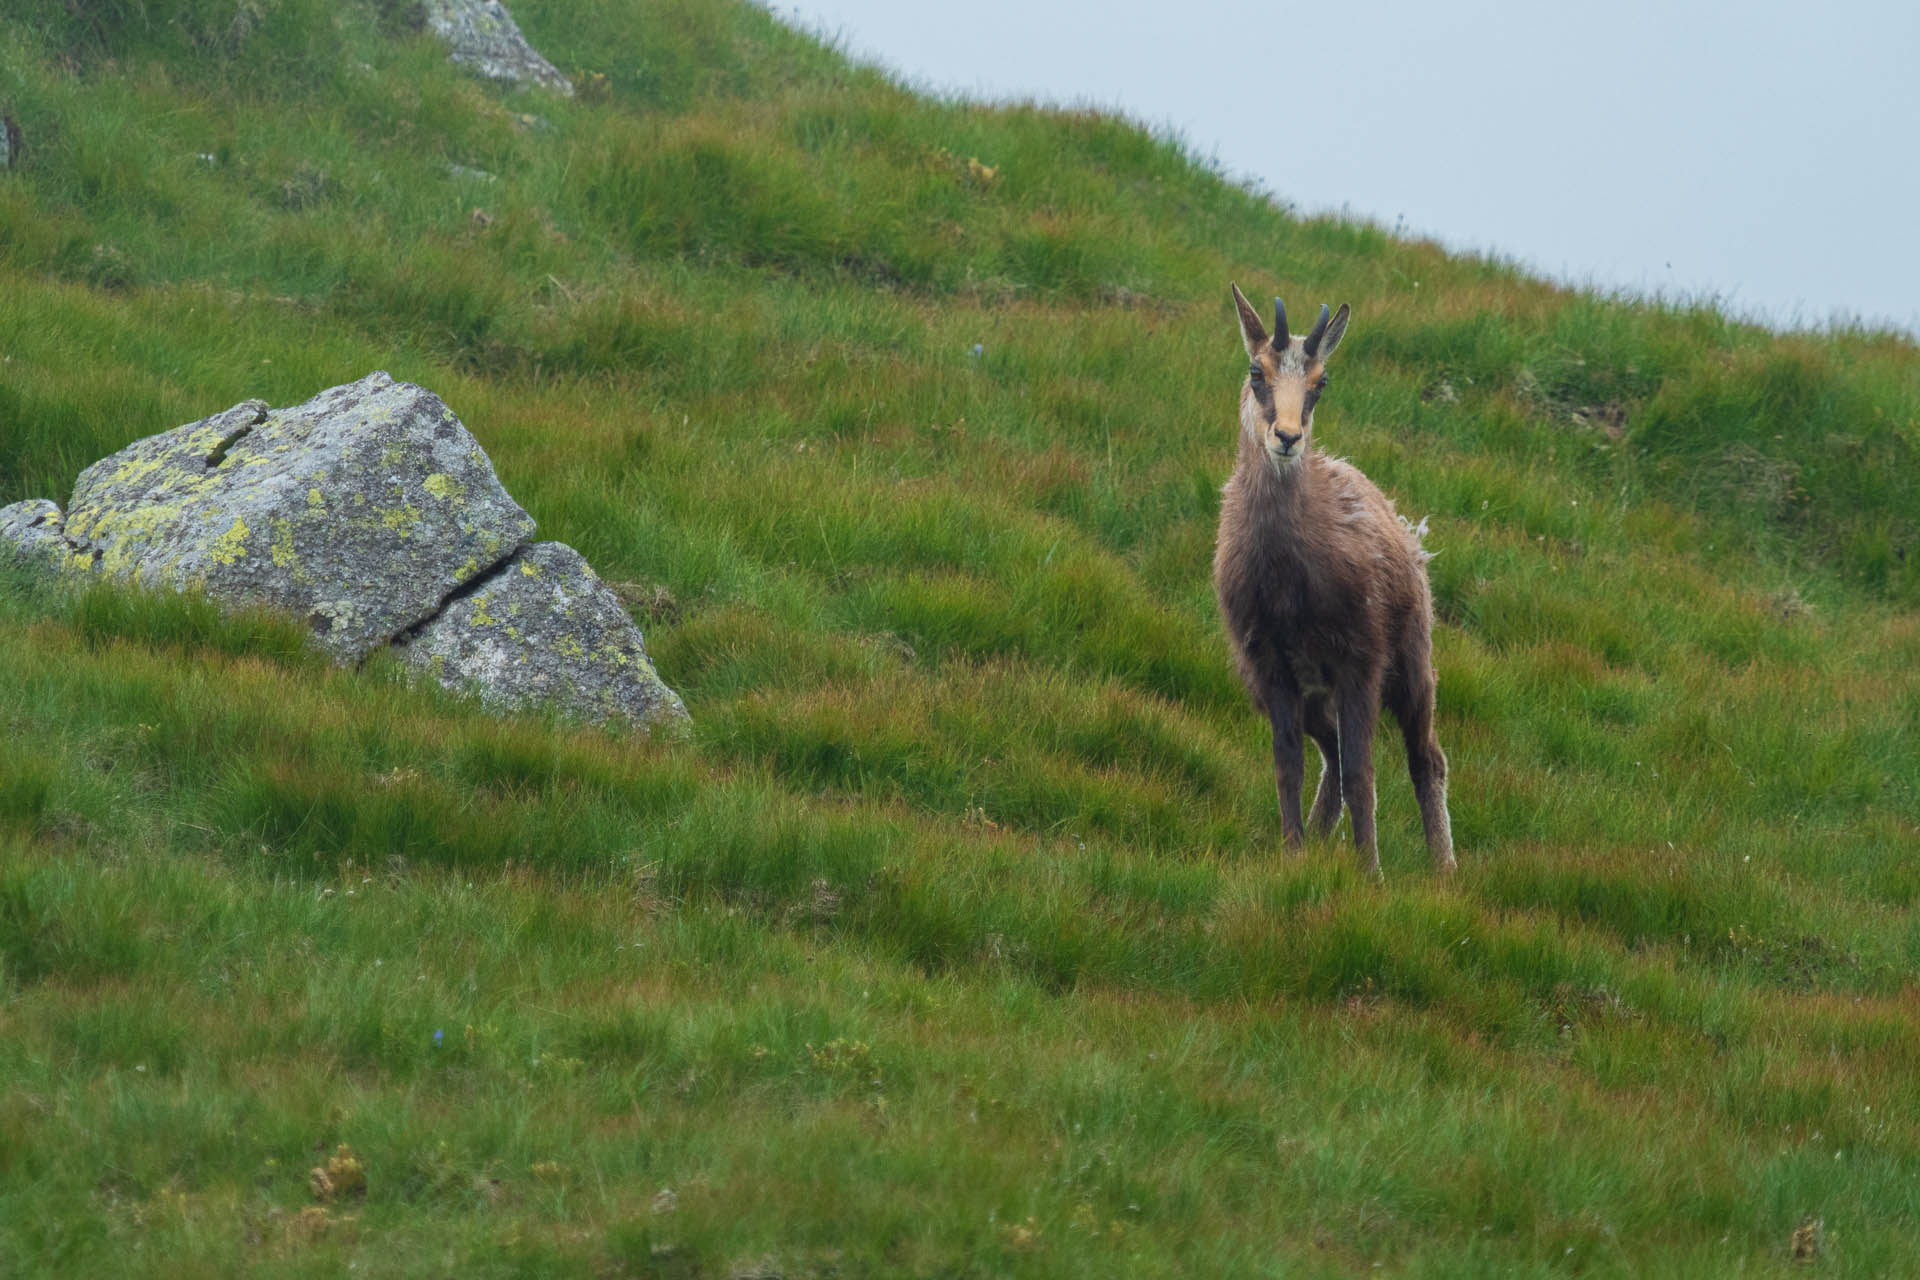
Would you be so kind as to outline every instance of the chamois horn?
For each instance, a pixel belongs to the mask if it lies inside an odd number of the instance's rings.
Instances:
[[[1309,360],[1315,358],[1320,343],[1328,326],[1330,315],[1328,306],[1323,303],[1317,322],[1305,340],[1304,353]]]

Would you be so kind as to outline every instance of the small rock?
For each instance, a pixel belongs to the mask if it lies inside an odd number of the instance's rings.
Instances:
[[[17,123],[10,115],[0,114],[0,170],[10,170],[17,164],[22,152],[21,132]]]
[[[529,45],[505,6],[497,0],[425,0],[426,25],[451,46],[451,60],[491,79],[539,85],[569,97],[575,92],[569,80]]]
[[[64,518],[57,504],[45,499],[34,499],[13,504],[0,509],[0,565],[10,561],[26,568],[33,577],[55,578],[68,560],[69,550],[63,535]]]

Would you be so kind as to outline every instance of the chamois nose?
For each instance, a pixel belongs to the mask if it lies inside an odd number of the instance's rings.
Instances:
[[[1274,431],[1274,438],[1284,453],[1291,453],[1301,438],[1302,433],[1278,430]]]

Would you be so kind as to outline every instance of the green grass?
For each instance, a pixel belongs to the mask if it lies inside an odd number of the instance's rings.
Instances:
[[[22,125],[27,160],[0,181],[0,500],[66,496],[81,467],[128,442],[258,395],[282,405],[381,367],[436,389],[482,439],[510,492],[634,599],[655,660],[695,715],[691,741],[652,745],[408,689],[391,663],[339,672],[300,647],[299,628],[178,597],[0,591],[0,1274],[752,1275],[1688,1275],[1789,1270],[1794,1229],[1820,1219],[1819,1269],[1881,1276],[1920,1248],[1920,992],[1919,351],[1887,333],[1767,334],[1704,309],[1600,300],[1355,224],[1292,218],[1165,140],[1108,117],[922,100],[744,5],[522,2],[515,16],[584,92],[571,102],[471,83],[387,3],[37,4],[0,34],[0,104]],[[1431,878],[1403,765],[1380,745],[1382,886],[1358,878],[1344,840],[1282,854],[1264,731],[1232,678],[1207,576],[1240,364],[1225,282],[1356,309],[1317,434],[1433,526],[1440,709],[1462,873]],[[308,1178],[345,1144],[366,1173],[365,1194],[319,1201]]]

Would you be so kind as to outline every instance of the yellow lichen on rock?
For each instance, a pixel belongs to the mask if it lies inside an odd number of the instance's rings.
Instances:
[[[380,523],[401,538],[409,537],[414,529],[421,521],[421,514],[418,508],[406,503],[402,503],[396,507],[387,509],[380,514]]]
[[[297,585],[306,586],[313,582],[313,577],[301,560],[294,546],[292,520],[277,518],[272,521],[273,532],[270,547],[270,555],[273,563],[276,567],[286,571]]]
[[[209,559],[213,564],[227,566],[236,563],[247,554],[246,544],[250,531],[242,518],[236,517],[229,529],[214,542],[209,552]]]

